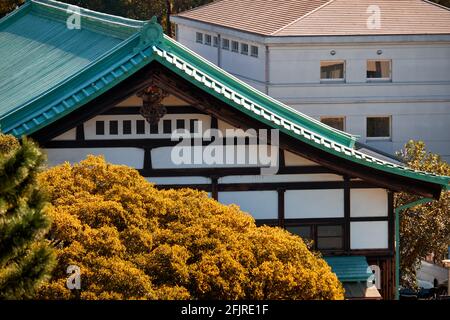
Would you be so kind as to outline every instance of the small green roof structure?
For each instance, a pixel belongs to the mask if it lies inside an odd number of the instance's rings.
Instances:
[[[291,137],[329,154],[362,166],[394,175],[437,185],[442,189],[448,189],[450,178],[413,170],[404,166],[381,160],[359,151],[354,147],[357,137],[329,127],[260,92],[206,60],[164,34],[156,19],[144,22],[117,17],[76,7],[80,17],[81,29],[68,29],[66,23],[73,14],[74,6],[51,0],[30,0],[14,12],[0,20],[0,114],[0,127],[2,131],[19,137],[31,134],[58,120],[103,94],[152,62],[159,63],[202,90],[252,118]]]
[[[366,257],[362,256],[325,256],[324,259],[329,265],[338,278],[342,282],[366,282],[368,278],[372,275],[372,273],[367,262]]]

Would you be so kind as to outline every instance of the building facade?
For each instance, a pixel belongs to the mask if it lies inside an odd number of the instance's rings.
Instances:
[[[251,87],[162,33],[162,28],[154,19],[148,22],[136,21],[80,9],[81,29],[67,30],[66,23],[70,13],[66,4],[50,0],[31,0],[0,22],[0,121],[2,132],[18,137],[31,136],[47,151],[50,166],[65,162],[78,162],[90,154],[103,155],[109,162],[133,167],[159,188],[193,188],[206,191],[212,197],[225,204],[236,204],[254,217],[257,223],[282,227],[310,241],[313,249],[321,251],[352,297],[378,297],[393,298],[395,291],[395,220],[393,197],[395,192],[410,192],[422,197],[438,199],[442,190],[448,188],[450,178],[416,171],[376,157],[357,149],[356,144],[357,137],[335,129],[301,113]],[[249,159],[259,153],[260,148],[266,148],[267,155],[273,162],[238,161],[239,156]],[[184,146],[189,154],[188,161],[173,160],[186,136],[190,139]],[[230,162],[216,157],[222,147],[236,150]],[[217,143],[219,136],[211,137],[210,128],[225,132],[225,146]],[[258,133],[265,129],[271,134],[263,139]],[[209,161],[201,157],[215,153],[215,160]],[[374,270],[375,285],[368,285]]]
[[[402,1],[381,0],[281,1],[273,8],[265,1],[222,0],[172,17],[172,21],[176,24],[176,37],[178,41],[217,65],[256,88],[298,110],[336,128],[360,136],[359,142],[392,155],[403,147],[409,139],[423,140],[431,151],[441,154],[447,162],[450,158],[450,10],[430,2],[420,0]]]

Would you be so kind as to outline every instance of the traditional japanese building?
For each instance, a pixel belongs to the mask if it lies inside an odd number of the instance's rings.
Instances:
[[[395,192],[407,191],[429,201],[438,199],[442,191],[448,188],[450,178],[413,170],[363,152],[356,147],[357,137],[335,129],[296,111],[239,80],[163,34],[161,26],[154,20],[142,22],[71,7],[53,0],[32,0],[0,21],[0,124],[2,132],[20,137],[31,136],[47,151],[50,165],[83,160],[88,154],[104,155],[107,161],[134,167],[144,176],[161,188],[191,187],[205,191],[223,204],[235,203],[255,217],[257,223],[279,226],[312,241],[313,248],[321,251],[346,288],[348,297],[378,296],[377,288],[383,298],[394,298],[396,273],[395,253],[396,221],[393,198]],[[275,149],[276,171],[264,172],[268,168],[260,163],[211,162],[174,163],[173,152],[180,142],[173,139],[173,131],[179,129],[192,134],[194,138],[188,146],[194,155],[203,153],[217,140],[204,139],[208,129],[242,129],[227,136],[227,146],[240,147],[238,154],[254,155],[264,141],[243,130],[272,130],[268,142]],[[371,270],[375,271],[375,287],[366,289]]]

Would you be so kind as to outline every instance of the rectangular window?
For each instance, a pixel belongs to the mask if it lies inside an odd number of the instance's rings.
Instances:
[[[171,134],[172,132],[172,120],[163,120],[163,133],[166,134]]]
[[[241,54],[248,55],[248,48],[249,50],[248,44],[242,43],[241,44]]]
[[[379,80],[391,80],[391,60],[368,60],[367,63],[367,79],[370,80],[378,79]]]
[[[343,229],[342,225],[318,225],[317,228],[317,250],[343,249]]]
[[[239,42],[235,41],[232,41],[232,51],[234,52],[238,52],[239,50]]]
[[[154,123],[156,124],[150,124],[150,134],[158,134],[159,132],[158,123]]]
[[[205,43],[203,44],[208,45],[210,46],[212,41],[212,36],[208,34],[205,34]]]
[[[96,135],[103,135],[105,134],[105,130],[104,121],[96,121]]]
[[[183,119],[177,119],[176,124],[176,128],[179,129],[185,129],[185,120]]]
[[[251,56],[254,57],[258,57],[259,53],[259,48],[256,46],[251,46]]]
[[[131,126],[131,120],[124,120],[123,123],[123,134],[131,134],[132,129]]]
[[[345,78],[345,61],[341,60],[337,60],[335,61],[321,61],[320,64],[320,79],[323,80],[344,80]]]
[[[313,239],[312,234],[312,227],[310,226],[285,226],[286,230],[294,234],[299,236],[303,239],[307,240],[311,240]]]
[[[145,120],[137,120],[136,123],[136,133],[139,134],[145,134]]]
[[[387,116],[388,117],[368,117],[367,120],[367,130],[366,134],[367,138],[384,138],[382,139],[390,138],[391,134],[391,118]]]
[[[198,120],[196,119],[191,119],[190,122],[190,133],[197,133],[198,131]]]
[[[321,117],[321,122],[329,126],[339,130],[344,131],[345,129],[345,118],[343,117],[323,117],[322,119]]]
[[[214,36],[213,39],[213,45],[214,47],[218,47],[219,45],[219,38],[216,36]]]
[[[230,43],[228,39],[222,39],[222,49],[227,50],[229,50],[230,44]]]
[[[203,43],[203,34],[199,32],[196,32],[196,42],[199,43]]]
[[[109,121],[109,134],[112,135],[118,135],[118,121],[116,120],[112,120],[114,121]]]

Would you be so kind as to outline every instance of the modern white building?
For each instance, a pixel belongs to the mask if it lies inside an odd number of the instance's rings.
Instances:
[[[256,88],[302,112],[344,131],[360,136],[359,142],[391,154],[402,148],[409,139],[423,140],[431,151],[441,154],[446,161],[450,161],[450,10],[430,2],[419,0],[284,0],[277,1],[255,0],[221,0],[171,17],[176,26],[176,37],[179,42]]]

